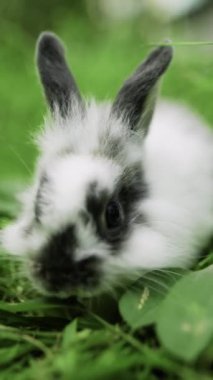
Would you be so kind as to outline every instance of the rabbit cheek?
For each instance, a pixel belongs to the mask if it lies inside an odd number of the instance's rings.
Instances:
[[[77,240],[75,232],[75,227],[72,226],[52,237],[51,241],[43,249],[39,256],[30,263],[30,270],[32,279],[34,280],[35,286],[39,287],[44,293],[47,292],[56,295],[56,296],[63,292],[67,296],[81,289],[92,290],[93,288],[98,286],[100,279],[100,270],[101,260],[93,255],[78,261],[74,261],[74,253],[77,247]]]

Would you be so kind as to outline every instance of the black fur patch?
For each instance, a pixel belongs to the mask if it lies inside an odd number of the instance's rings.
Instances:
[[[34,267],[33,276],[42,283],[45,289],[49,291],[54,292],[65,290],[75,289],[80,287],[89,289],[97,285],[100,279],[100,260],[93,255],[78,262],[74,260],[74,255],[77,245],[77,239],[74,226],[71,226],[52,237],[42,251],[39,258],[34,263]]]
[[[145,181],[144,175],[140,163],[133,166],[128,167],[124,170],[122,175],[118,182],[117,187],[118,196],[123,207],[126,215],[130,216],[135,208],[135,204],[140,200],[148,196],[148,187]]]
[[[98,187],[98,183],[94,182],[90,184],[88,193],[86,201],[86,207],[88,211],[93,217],[94,221],[98,221],[110,196],[110,194],[105,190],[100,190]],[[97,225],[99,224],[98,222]]]
[[[113,253],[116,253],[120,248],[122,244],[126,239],[133,223],[138,223],[137,205],[140,200],[147,196],[148,190],[143,174],[140,163],[131,167],[127,167],[123,172],[116,185],[114,192],[110,194],[105,190],[98,189],[98,185],[95,183],[91,183],[88,193],[86,204],[87,209],[93,219],[97,232],[101,239],[109,243],[112,249]],[[105,219],[105,212],[107,204],[111,201],[116,201],[121,205],[123,216],[121,224],[112,232],[107,230]],[[144,220],[140,214],[140,221]]]

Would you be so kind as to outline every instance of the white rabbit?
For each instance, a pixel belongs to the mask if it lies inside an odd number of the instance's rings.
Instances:
[[[192,264],[213,233],[213,134],[200,119],[183,106],[171,102],[159,103],[153,115],[159,79],[167,68],[172,58],[172,49],[169,45],[156,48],[124,84],[112,104],[97,104],[93,101],[85,102],[82,98],[72,75],[67,66],[61,42],[52,33],[43,33],[38,41],[37,61],[40,77],[51,112],[51,117],[47,118],[44,130],[38,140],[41,153],[33,186],[25,195],[22,213],[17,221],[1,232],[2,245],[11,253],[22,255],[27,263],[27,272],[34,283],[41,291],[58,296],[69,296],[72,292],[90,294],[105,290],[127,277],[139,271],[169,267],[186,267]]]

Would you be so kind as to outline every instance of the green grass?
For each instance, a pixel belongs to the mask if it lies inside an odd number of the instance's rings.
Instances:
[[[161,378],[165,379],[210,380],[212,375],[213,344],[210,342],[203,352],[192,362],[186,362],[173,356],[159,341],[154,326],[144,327],[134,331],[123,321],[119,313],[117,302],[106,296],[96,301],[84,303],[74,298],[65,302],[43,299],[33,290],[27,280],[21,276],[21,266],[2,252],[0,261],[0,379],[31,380],[48,379],[142,379],[153,380]],[[35,40],[38,30],[30,32],[12,21],[1,22],[1,48],[0,71],[1,75],[0,96],[1,101],[0,148],[0,218],[2,226],[14,217],[17,211],[17,204],[14,200],[17,191],[30,181],[37,152],[32,142],[32,135],[39,130],[45,109],[33,62]],[[66,41],[69,61],[85,96],[93,95],[100,99],[110,98],[114,96],[121,82],[141,60],[149,49],[147,45],[153,41],[153,36],[143,32],[140,19],[134,23],[118,24],[110,26],[92,25],[83,18],[72,19],[69,14],[64,13],[62,18],[55,16],[54,30]],[[188,47],[180,45],[176,47],[174,62],[165,78],[162,91],[163,95],[186,102],[201,114],[209,123],[213,125],[212,91],[213,87],[212,64],[212,55],[206,47],[198,45]],[[198,263],[195,270],[213,263],[212,255],[208,255],[204,260]],[[178,26],[170,33],[180,41],[179,34],[182,26]],[[154,38],[158,42],[158,29]]]

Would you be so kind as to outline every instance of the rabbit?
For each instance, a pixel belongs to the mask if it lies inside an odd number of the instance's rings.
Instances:
[[[8,253],[23,256],[26,274],[41,293],[58,297],[68,297],[73,294],[92,296],[115,288],[120,282],[151,270],[172,267],[186,268],[192,265],[202,249],[212,236],[213,228],[213,133],[202,120],[185,106],[171,101],[158,100],[158,91],[160,79],[169,66],[173,56],[173,48],[167,44],[155,48],[121,87],[112,103],[108,102],[97,104],[94,100],[86,101],[81,95],[75,80],[66,62],[64,47],[59,38],[51,32],[43,32],[38,39],[36,53],[38,71],[49,109],[42,131],[36,141],[41,153],[37,164],[34,183],[23,195],[21,215],[1,232],[1,243]]]

